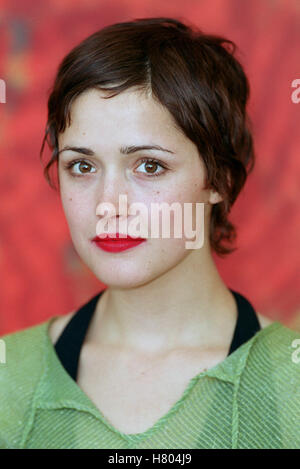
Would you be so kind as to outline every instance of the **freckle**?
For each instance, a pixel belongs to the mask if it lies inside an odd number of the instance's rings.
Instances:
[[[84,131],[82,135],[85,135],[86,133]]]
[[[72,201],[72,198],[70,198],[69,201]]]
[[[157,191],[156,194],[160,194],[160,191]]]

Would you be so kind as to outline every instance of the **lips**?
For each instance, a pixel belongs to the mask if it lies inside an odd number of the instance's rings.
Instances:
[[[134,238],[127,235],[120,238],[120,233],[110,234],[104,233],[98,236],[97,236],[92,240],[95,244],[98,247],[105,251],[110,252],[118,252],[132,248],[138,245],[147,240],[144,238]]]
[[[110,240],[121,241],[126,240],[130,241],[130,240],[134,241],[138,239],[140,239],[141,240],[145,238],[133,238],[126,234],[123,234],[121,239],[121,234],[117,232],[112,234],[104,233],[94,238],[93,241],[105,241]]]

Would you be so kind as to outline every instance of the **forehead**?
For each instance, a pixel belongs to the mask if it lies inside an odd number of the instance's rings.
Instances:
[[[69,137],[74,138],[84,137],[92,141],[102,139],[119,139],[126,142],[130,138],[145,140],[154,140],[158,143],[175,146],[185,144],[188,142],[192,143],[177,126],[173,117],[165,107],[150,96],[140,91],[131,88],[120,93],[112,98],[104,99],[109,94],[104,91],[96,89],[91,89],[87,90],[81,94],[73,101],[70,112],[71,120],[71,124],[59,137],[60,142],[65,142]]]

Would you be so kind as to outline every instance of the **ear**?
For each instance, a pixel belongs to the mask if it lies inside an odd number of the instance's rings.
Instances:
[[[209,196],[208,201],[209,203],[214,204],[221,202],[223,199],[218,192],[215,191],[211,189],[209,192]]]
[[[210,204],[215,204],[223,201],[224,200],[222,196],[216,191],[212,189],[210,189],[209,194],[208,202],[212,203]],[[228,187],[230,187],[231,183],[231,177],[229,171],[227,173],[227,177]]]

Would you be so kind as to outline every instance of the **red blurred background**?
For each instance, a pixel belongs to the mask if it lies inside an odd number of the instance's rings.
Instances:
[[[256,166],[232,211],[231,219],[238,227],[237,251],[224,259],[214,257],[226,285],[245,295],[260,313],[300,331],[299,244],[299,198],[300,104],[292,102],[292,81],[300,78],[300,0],[175,0],[162,2],[157,0],[51,0],[40,2],[29,0],[1,0],[0,5],[0,78],[6,81],[6,103],[0,103],[0,266],[1,272],[0,295],[0,335],[37,324],[55,315],[62,315],[77,308],[104,287],[82,262],[74,250],[58,195],[47,184],[38,158],[46,122],[47,97],[59,63],[66,53],[88,35],[108,24],[145,17],[167,16],[192,22],[205,32],[224,35],[235,42],[239,49],[238,57],[243,64],[251,85],[249,112],[253,122],[257,157]],[[44,162],[50,157],[50,151],[45,148]]]

